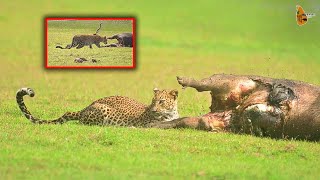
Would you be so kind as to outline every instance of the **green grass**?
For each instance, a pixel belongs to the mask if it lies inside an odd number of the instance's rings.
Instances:
[[[33,98],[25,98],[25,102],[34,115],[46,119],[52,119],[60,116],[67,111],[76,111],[85,107],[98,98],[117,94],[131,97],[147,104],[151,101],[153,88],[179,88],[179,111],[181,116],[195,116],[208,112],[211,96],[207,93],[198,93],[192,89],[181,90],[175,79],[176,74],[198,78],[203,78],[215,73],[253,74],[279,78],[297,79],[320,85],[320,51],[318,31],[320,27],[320,16],[315,16],[304,27],[298,27],[295,22],[295,2],[287,0],[281,1],[272,0],[248,1],[217,1],[201,0],[193,4],[188,1],[162,1],[158,5],[148,1],[133,2],[124,0],[112,1],[56,1],[7,1],[0,6],[1,43],[0,48],[1,59],[0,64],[1,69],[0,84],[1,89],[0,102],[0,179],[67,179],[71,178],[84,179],[126,179],[130,178],[151,179],[189,179],[196,178],[211,179],[215,178],[238,179],[316,179],[320,176],[319,157],[320,143],[286,140],[275,140],[242,135],[226,134],[216,134],[192,130],[174,130],[141,129],[87,126],[80,125],[75,122],[62,125],[34,125],[27,121],[17,107],[15,100],[15,92],[22,87],[32,87],[37,95]],[[43,68],[44,58],[44,16],[49,15],[59,16],[86,15],[99,17],[108,16],[135,16],[137,20],[137,68],[133,70],[92,70],[88,69],[48,70]],[[319,13],[320,4],[315,1],[299,3],[308,12]],[[85,32],[92,33],[94,29],[83,28]],[[70,36],[60,43],[70,43]]]
[[[57,49],[56,46],[66,47],[67,45],[72,43],[72,39],[74,35],[81,34],[91,34],[95,33],[100,23],[103,23],[101,28],[98,34],[101,36],[105,36],[109,37],[116,34],[126,32],[132,32],[132,21],[96,20],[88,21],[84,20],[72,21],[62,21],[48,20],[48,66],[52,67],[55,66],[124,66],[131,67],[133,66],[132,55],[133,48],[128,48],[124,47],[120,48],[98,48],[95,44],[91,50],[88,45],[80,49],[73,48],[64,50],[65,49]],[[74,62],[75,58],[84,58],[88,60],[88,61],[82,63],[78,63]],[[108,44],[117,43],[117,40],[108,40]],[[94,64],[91,60],[95,58],[98,62]],[[100,43],[101,47],[106,45],[104,43]]]

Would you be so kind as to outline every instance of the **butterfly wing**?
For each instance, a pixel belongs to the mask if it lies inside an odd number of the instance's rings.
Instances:
[[[308,19],[308,18],[305,13],[305,12],[301,6],[299,5],[297,5],[296,8],[297,12],[296,16],[296,20],[298,25],[301,26],[307,23]]]

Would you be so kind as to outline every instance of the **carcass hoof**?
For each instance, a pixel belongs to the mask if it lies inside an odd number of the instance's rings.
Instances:
[[[187,86],[187,82],[186,82],[184,77],[177,76],[177,80],[178,82],[182,87],[184,90]]]

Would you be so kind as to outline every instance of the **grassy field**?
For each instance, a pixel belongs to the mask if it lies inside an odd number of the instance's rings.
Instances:
[[[118,48],[99,48],[93,45],[93,49],[90,49],[88,45],[80,49],[73,48],[65,50],[63,49],[57,49],[56,46],[66,47],[68,43],[71,44],[73,36],[79,34],[91,34],[95,33],[98,28],[100,23],[102,23],[102,26],[98,34],[101,36],[105,36],[109,37],[116,34],[126,32],[132,32],[132,21],[97,20],[85,21],[87,20],[69,21],[59,21],[50,20],[48,23],[48,66],[117,66],[126,66],[131,67],[133,66],[132,55],[133,48],[126,47]],[[81,63],[75,63],[73,59],[82,57],[88,60],[88,61]],[[117,43],[117,40],[108,40],[108,44]],[[95,63],[90,60],[94,59],[99,61]],[[102,46],[105,46],[104,42],[99,44]]]
[[[7,1],[0,4],[0,30],[1,38],[0,53],[2,57],[0,63],[1,70],[0,85],[2,91],[0,98],[0,179],[127,179],[131,178],[140,179],[195,179],[318,179],[320,175],[320,143],[289,140],[275,140],[242,135],[226,134],[216,134],[192,130],[166,130],[84,126],[73,122],[62,125],[34,125],[27,121],[17,107],[15,100],[15,92],[22,87],[32,87],[36,93],[35,98],[25,98],[25,102],[34,115],[46,119],[52,119],[60,116],[67,111],[77,111],[99,98],[117,94],[131,97],[147,104],[151,101],[153,87],[179,89],[179,111],[181,116],[194,116],[208,112],[211,96],[207,93],[198,93],[192,89],[182,91],[175,78],[176,75],[191,76],[197,78],[203,78],[215,73],[253,74],[279,78],[297,79],[320,85],[320,53],[319,38],[320,16],[315,16],[304,27],[297,27],[295,20],[295,10],[296,2],[287,0],[279,1],[275,0],[245,1],[199,0],[194,4],[188,1],[162,1],[158,4],[148,1],[101,1],[90,2],[81,0],[75,1],[36,1]],[[86,69],[50,70],[44,69],[44,16],[59,16],[135,16],[137,20],[137,68],[133,70],[94,70]],[[308,12],[319,13],[319,5],[314,0],[299,4]],[[63,39],[62,44],[72,41],[69,37]],[[88,29],[88,33],[92,33],[95,29]]]

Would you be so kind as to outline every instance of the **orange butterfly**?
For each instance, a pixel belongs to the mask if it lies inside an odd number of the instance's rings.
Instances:
[[[316,15],[313,13],[305,13],[305,12],[301,6],[299,5],[297,5],[296,8],[297,11],[296,16],[296,20],[298,25],[301,26],[306,24],[308,20],[308,18],[311,18]]]

